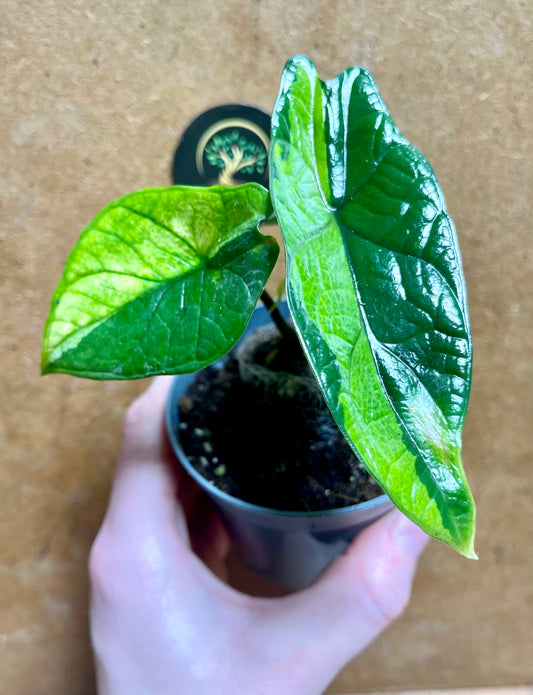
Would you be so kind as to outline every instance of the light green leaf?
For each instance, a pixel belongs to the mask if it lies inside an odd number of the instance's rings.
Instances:
[[[467,407],[471,376],[471,341],[460,256],[453,224],[447,213],[442,192],[427,160],[398,132],[368,72],[354,67],[329,82],[321,82],[311,61],[298,55],[287,64],[273,115],[270,184],[274,207],[284,238],[287,257],[287,291],[290,310],[304,348],[337,423],[366,466],[400,509],[423,529],[470,557],[474,557],[475,508],[461,464],[461,431]]]
[[[62,279],[54,295],[44,334],[42,372],[62,372],[98,379],[138,378],[162,373],[171,374],[191,372],[210,364],[229,350],[242,334],[276,260],[279,249],[274,239],[263,235],[257,230],[258,223],[272,213],[267,191],[256,183],[241,186],[202,188],[176,187],[145,190],[128,195],[111,204],[98,214],[81,235],[67,262]]]

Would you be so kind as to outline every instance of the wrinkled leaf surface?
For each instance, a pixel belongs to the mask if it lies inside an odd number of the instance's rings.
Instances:
[[[257,224],[272,213],[268,193],[258,184],[233,187],[148,189],[125,196],[106,207],[85,229],[68,259],[63,276],[53,298],[43,343],[43,372],[64,372],[91,378],[116,379],[191,372],[208,365],[227,352],[242,334],[273,267],[279,251],[276,241],[259,233]]]
[[[461,431],[467,407],[471,376],[471,343],[463,275],[455,232],[439,184],[427,160],[400,134],[388,112],[369,73],[354,67],[329,82],[321,82],[311,61],[299,55],[287,63],[273,117],[270,184],[275,211],[282,230],[287,256],[287,291],[290,310],[310,362],[337,423],[362,460],[399,508],[430,534],[445,541],[467,556],[476,557],[473,548],[475,509],[461,463]]]

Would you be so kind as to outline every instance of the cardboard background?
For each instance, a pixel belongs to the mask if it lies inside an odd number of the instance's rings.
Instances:
[[[143,383],[94,383],[61,376],[39,378],[39,351],[43,323],[67,254],[82,228],[105,203],[133,189],[170,184],[171,158],[181,132],[197,113],[219,103],[242,101],[271,110],[283,65],[290,54],[307,53],[325,79],[356,63],[371,70],[399,128],[430,160],[440,180],[458,230],[467,281],[475,345],[474,384],[464,437],[464,462],[478,505],[478,563],[466,561],[435,541],[423,557],[408,613],[337,677],[331,692],[532,683],[531,626],[533,622],[533,517],[530,512],[532,483],[532,253],[531,208],[533,143],[531,90],[533,73],[532,29],[533,5],[519,0],[455,0],[445,3],[416,0],[309,0],[304,6],[275,1],[111,2],[3,0],[0,33],[0,195],[1,371],[0,437],[4,460],[0,470],[0,648],[2,688],[11,695],[90,694],[94,691],[87,623],[86,556],[105,509],[124,409]]]

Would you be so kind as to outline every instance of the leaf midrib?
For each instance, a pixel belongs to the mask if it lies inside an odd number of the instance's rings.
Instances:
[[[200,258],[204,256],[186,239],[179,235],[177,231],[171,227],[145,213],[140,212],[134,208],[127,206],[122,203],[115,206],[115,209],[122,209],[149,221],[153,223],[155,226],[160,227],[185,244],[191,251],[193,253]],[[160,250],[165,250],[168,254],[168,250],[162,249],[155,244],[153,245]],[[149,241],[153,244],[152,240]]]
[[[437,482],[434,471],[427,463],[421,449],[416,442],[393,403],[384,383],[376,363],[375,350],[372,346],[372,340],[380,345],[384,345],[375,336],[370,327],[366,314],[362,309],[363,304],[350,255],[347,248],[345,232],[346,226],[339,217],[340,211],[347,203],[335,207],[329,205],[325,206],[333,218],[340,235],[343,244],[359,306],[361,316],[369,342],[374,368],[382,390],[393,413],[403,432],[412,444],[411,453],[420,459],[433,483],[434,494],[431,498],[438,497],[444,504],[444,508],[447,508],[447,501]],[[373,245],[377,248],[384,248],[392,253],[397,253],[406,257],[410,257],[429,265],[437,271],[448,288],[449,284],[439,270],[420,257],[400,251],[393,250],[368,239],[356,230],[350,230],[350,233],[357,234],[358,238]],[[298,254],[299,249],[321,236],[327,227],[322,225],[316,233],[297,244],[291,257],[295,258]],[[376,173],[379,164],[367,178],[364,183],[354,192],[350,202],[372,178]],[[322,200],[326,199],[315,167],[315,178]],[[450,517],[454,529],[458,534],[461,529],[455,518]],[[413,373],[418,383],[426,388],[419,378],[409,365],[406,365]],[[449,288],[457,302],[458,306],[461,307],[455,292]],[[442,509],[437,505],[438,512],[442,519]],[[442,414],[441,409],[431,396],[430,397]],[[392,146],[381,159],[391,152]],[[305,167],[305,159],[300,155],[303,164]],[[449,529],[443,521],[443,528]],[[352,355],[356,347],[352,346]],[[351,370],[348,376],[352,377]],[[400,147],[401,143],[394,146]]]
[[[116,272],[112,270],[93,271],[79,277],[71,283],[69,283],[67,291],[69,291],[86,277],[103,274],[108,275],[120,275],[128,277],[134,277],[148,283],[152,283],[153,287],[140,293],[125,303],[115,308],[104,317],[93,320],[82,326],[78,326],[70,321],[54,317],[54,321],[59,321],[76,327],[76,330],[84,330],[92,326],[93,329],[103,322],[112,318],[126,306],[134,302],[147,292],[152,291],[157,286],[162,285],[167,287],[175,283],[184,281],[191,275],[205,269],[206,265],[201,265],[189,270],[177,277],[166,279],[157,280],[141,277],[133,274],[122,272]],[[72,338],[76,331],[68,334],[55,344],[52,350],[53,353],[60,348],[65,342]],[[99,298],[84,294],[95,301]]]
[[[346,247],[344,235],[339,231],[343,243],[358,302],[361,317],[369,344],[375,371],[381,385],[382,392],[385,396],[394,415],[401,428],[403,435],[407,437],[411,443],[413,448],[408,449],[412,455],[414,450],[416,452],[415,456],[421,460],[433,483],[434,493],[431,497],[433,499],[437,496],[444,504],[444,509],[448,509],[447,500],[436,479],[435,474],[431,467],[427,463],[424,455],[394,404],[384,383],[376,362],[375,351],[373,346],[373,342],[383,345],[375,336],[369,324],[366,314],[362,309],[363,304],[350,256]],[[459,534],[461,529],[454,515],[448,515],[451,520],[454,531]],[[441,506],[437,505],[438,512],[443,523],[443,527],[449,530],[449,526],[444,525]],[[419,378],[409,365],[406,365],[413,373],[417,381],[425,387]],[[441,413],[441,409],[431,396],[429,396]],[[352,378],[351,367],[349,373],[350,380]],[[352,349],[352,356],[355,349],[355,344]],[[354,361],[351,359],[350,364]],[[386,346],[383,347],[388,350]]]
[[[405,425],[403,418],[399,414],[390,397],[376,363],[375,354],[375,350],[372,346],[372,339],[387,350],[390,350],[385,345],[378,341],[370,327],[365,313],[361,308],[363,305],[350,257],[347,251],[344,236],[339,228],[339,233],[343,243],[350,270],[354,287],[356,293],[361,316],[369,343],[375,371],[381,385],[381,388],[393,413],[401,428],[403,433],[406,434],[413,447],[409,450],[411,454],[417,456],[424,463],[424,468],[433,482],[434,491],[438,494],[434,495],[443,501],[446,509],[447,507],[447,501],[439,486],[432,468],[427,463],[421,449],[417,444],[412,435]],[[308,238],[297,245],[291,257],[295,258],[298,254],[299,249],[321,235],[324,231],[326,227],[322,227],[313,236]],[[459,531],[461,527],[455,523],[455,518],[452,519],[455,531]],[[415,372],[413,372],[416,379],[425,388],[423,383]],[[429,396],[441,413],[441,409],[431,396]],[[442,520],[442,512],[439,506],[437,505],[438,512]],[[348,377],[352,378],[352,374],[350,369]],[[352,356],[355,349],[354,345],[351,352]],[[445,526],[443,522],[443,527],[449,530],[449,526]],[[412,371],[411,366],[405,365]]]
[[[209,270],[209,258],[205,258],[197,254],[199,261],[198,265],[182,273],[178,277],[156,279],[144,278],[135,274],[105,269],[97,271],[92,271],[77,278],[68,285],[68,289],[72,288],[86,277],[103,274],[108,275],[120,275],[128,277],[134,277],[144,282],[152,283],[153,287],[145,291],[147,292],[152,291],[157,285],[163,285],[163,291],[165,291],[171,286],[178,283],[185,282],[190,276],[204,271]],[[76,327],[76,330],[83,330],[92,326],[93,329],[103,322],[112,318],[127,305],[135,301],[146,292],[141,293],[122,305],[116,308],[104,317],[89,322],[83,326]],[[50,354],[61,348],[64,343],[74,336],[75,331],[63,337],[59,342],[55,344]],[[247,253],[249,249],[243,249],[241,253],[234,256],[237,258]],[[75,326],[72,322],[56,318],[55,320]],[[204,283],[202,283],[202,293]]]

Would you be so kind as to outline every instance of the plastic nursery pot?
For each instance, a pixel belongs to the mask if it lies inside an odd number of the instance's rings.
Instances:
[[[359,504],[332,510],[308,512],[302,511],[281,511],[260,506],[238,499],[218,489],[204,478],[191,464],[181,447],[179,436],[179,401],[198,374],[194,373],[174,378],[167,404],[166,419],[168,434],[176,456],[188,473],[203,489],[215,504],[234,544],[238,557],[248,568],[277,583],[292,589],[301,589],[309,585],[332,560],[343,552],[351,540],[367,526],[382,516],[394,506],[386,495]],[[268,314],[262,306],[254,312],[245,334],[270,321]],[[288,310],[283,305],[282,314]]]

